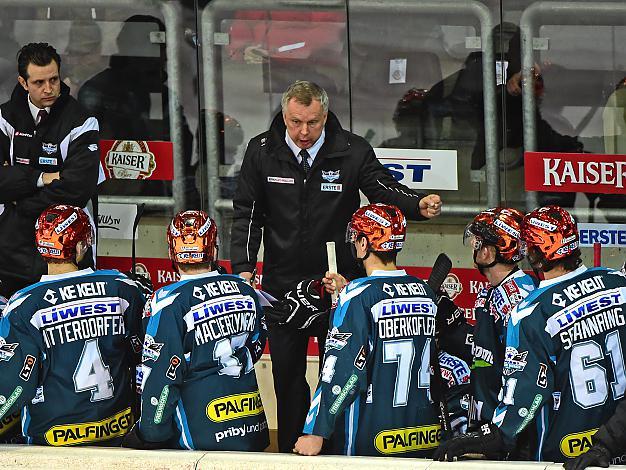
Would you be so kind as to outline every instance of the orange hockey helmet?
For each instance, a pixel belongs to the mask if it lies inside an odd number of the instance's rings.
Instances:
[[[210,218],[206,212],[198,210],[189,210],[180,212],[174,216],[167,230],[167,239],[169,250],[169,256],[172,261],[181,264],[192,264],[212,262],[215,261],[214,252],[218,244],[217,237],[217,228],[215,222]]]
[[[524,214],[517,209],[496,207],[497,208],[488,209],[480,212],[466,228],[464,234],[463,243],[470,246],[476,251],[480,249],[483,245],[490,245],[496,247],[496,261],[511,264],[519,262],[523,257],[519,250],[519,246],[520,230]]]
[[[35,236],[37,249],[42,256],[48,260],[66,260],[71,262],[75,261],[77,244],[82,241],[89,247],[93,242],[93,229],[89,218],[82,208],[68,205],[53,205],[44,210],[35,223]]]
[[[406,228],[406,220],[400,209],[395,206],[391,205],[377,203],[378,204],[370,204],[360,208],[354,213],[347,228],[346,237],[346,242],[352,244],[361,236],[367,237],[368,242],[368,251],[379,252],[399,252],[402,248],[405,240]]]
[[[521,230],[521,251],[524,256],[528,255],[533,249],[539,252],[543,258],[549,262],[553,262],[572,255],[579,247],[579,237],[576,222],[569,212],[558,206],[553,205],[539,208],[529,213],[524,217]]]

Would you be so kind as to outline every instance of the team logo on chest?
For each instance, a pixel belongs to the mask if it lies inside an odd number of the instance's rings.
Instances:
[[[50,155],[56,152],[57,152],[57,144],[49,143],[42,143],[42,151],[47,154]]]
[[[322,174],[322,179],[326,181],[331,183],[338,180],[340,176],[340,170],[333,171],[333,170],[326,171],[322,170],[321,172]]]
[[[7,343],[4,338],[0,337],[0,361],[8,361],[14,356],[14,352],[17,347],[19,343]]]

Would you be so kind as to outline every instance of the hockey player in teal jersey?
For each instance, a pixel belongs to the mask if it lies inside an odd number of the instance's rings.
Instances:
[[[143,348],[140,380],[142,415],[137,425],[124,441],[123,446],[139,448],[156,448],[160,447],[211,450],[263,451],[269,442],[267,423],[253,366],[262,354],[266,339],[266,331],[259,299],[255,290],[240,277],[220,274],[216,271],[217,251],[217,227],[204,211],[186,211],[177,214],[168,227],[167,236],[170,257],[181,276],[180,281],[155,291],[146,307],[147,327]]]
[[[533,268],[543,273],[544,279],[536,290],[516,306],[511,314],[507,329],[506,348],[503,373],[504,385],[492,422],[482,426],[479,431],[453,439],[439,448],[436,457],[446,461],[467,453],[481,453],[490,458],[503,457],[512,449],[520,433],[528,426],[536,426],[538,434],[536,459],[561,462],[579,455],[590,447],[592,434],[611,417],[626,390],[626,380],[623,352],[626,348],[626,319],[623,312],[626,301],[626,279],[621,272],[604,268],[587,268],[581,263],[577,225],[568,212],[556,206],[546,206],[525,215],[521,232],[522,245]]]
[[[473,330],[471,377],[472,398],[470,410],[470,426],[474,428],[491,421],[493,413],[499,402],[498,396],[501,386],[501,379],[505,353],[506,328],[512,309],[534,289],[538,281],[518,268],[517,264],[523,258],[519,251],[519,233],[524,214],[515,209],[497,207],[480,212],[466,228],[464,235],[464,244],[472,249],[474,265],[489,282],[489,287],[484,288],[478,295],[475,304],[475,313],[476,323]]]
[[[324,439],[331,439],[335,452],[349,455],[364,455],[410,457],[429,457],[440,440],[441,432],[436,408],[429,398],[430,372],[429,364],[434,341],[436,308],[435,295],[426,283],[396,268],[395,260],[405,241],[406,221],[398,207],[381,204],[371,204],[356,211],[348,225],[347,241],[352,247],[355,258],[363,263],[368,277],[351,281],[340,294],[338,304],[331,316],[320,380],[305,421],[304,434],[297,442],[294,451],[304,455],[315,455],[320,452]]]
[[[93,235],[89,218],[82,209],[73,206],[57,205],[46,209],[38,219],[35,233],[37,248],[48,264],[48,275],[43,275],[40,282],[18,291],[11,297],[0,322],[0,395],[4,398],[0,410],[0,421],[21,409],[22,432],[27,443],[59,446],[85,444],[117,445],[133,424],[135,394],[133,381],[142,343],[138,338],[144,299],[135,282],[117,271],[79,270],[77,266],[92,242]]]

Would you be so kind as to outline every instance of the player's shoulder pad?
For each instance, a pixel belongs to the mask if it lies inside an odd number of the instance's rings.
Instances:
[[[363,292],[372,285],[373,278],[364,277],[356,279],[348,283],[340,293],[339,295],[338,304],[344,304]]]
[[[180,292],[174,292],[168,288],[171,286],[165,286],[155,291],[154,291],[144,306],[142,317],[145,318],[150,318],[150,322],[155,316],[157,319],[157,325],[160,318],[160,313],[165,309],[173,304],[180,296]]]
[[[1,317],[4,318],[8,318],[13,311],[14,311],[26,301],[31,295],[30,291],[33,289],[25,288],[15,292],[7,302],[3,309]]]
[[[530,295],[517,304],[513,309],[510,314],[509,322],[514,326],[517,326],[521,320],[529,316],[540,306],[540,302],[536,301],[538,296],[533,295],[535,291]]]

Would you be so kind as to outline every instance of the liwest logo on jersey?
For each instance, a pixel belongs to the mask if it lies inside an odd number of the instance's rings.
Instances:
[[[600,313],[605,310],[620,306],[626,302],[626,288],[615,288],[601,291],[581,299],[573,304],[558,311],[549,318],[546,323],[545,331],[554,336],[564,329],[578,321],[586,317]]]
[[[430,336],[434,335],[436,306],[430,298],[413,297],[385,299],[371,307],[371,313],[378,326],[379,335],[381,339],[424,335]]]
[[[257,319],[255,303],[251,296],[238,294],[209,300],[193,307],[184,317],[189,332],[195,329],[195,339],[196,345],[204,344],[209,341],[246,332],[254,331]]]
[[[441,428],[439,424],[434,424],[425,426],[385,430],[378,433],[374,439],[374,444],[377,451],[384,455],[409,452],[422,451],[437,448],[441,439]]]
[[[88,317],[118,315],[122,314],[128,306],[128,301],[115,297],[106,297],[104,298],[79,300],[39,310],[35,313],[31,319],[31,323],[38,329],[45,326],[53,325],[78,318]]]
[[[392,299],[385,299],[377,303],[371,308],[372,314],[377,321],[382,318],[391,316],[402,315],[429,315],[434,316],[436,312],[436,307],[433,301],[427,298],[394,298]]]
[[[560,442],[560,452],[567,458],[575,458],[589,450],[592,445],[592,436],[598,431],[598,427],[590,430],[569,434],[563,437]]]
[[[44,434],[45,439],[48,444],[54,446],[65,446],[105,441],[125,435],[134,422],[131,408],[129,407],[109,417],[99,421],[53,426]]]
[[[193,325],[206,320],[212,317],[226,314],[244,310],[255,310],[255,305],[253,300],[250,296],[244,295],[231,295],[233,296],[221,297],[216,299],[212,299],[195,306],[186,314],[184,318],[188,326],[192,329]]]
[[[209,419],[214,422],[222,422],[261,414],[264,410],[259,391],[256,391],[222,397],[213,400],[206,406],[206,414]]]

